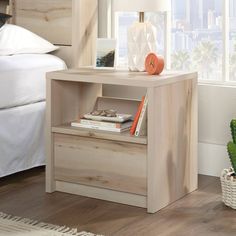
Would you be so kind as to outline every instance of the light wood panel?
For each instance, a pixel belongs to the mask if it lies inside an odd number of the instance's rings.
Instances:
[[[78,118],[86,113],[91,112],[96,104],[97,98],[102,95],[102,84],[80,83],[73,83],[62,81],[52,80],[51,90],[48,94],[52,96],[52,126],[56,126],[71,122],[71,121],[78,120]]]
[[[46,146],[47,156],[51,156],[53,159],[47,158],[47,166],[46,170],[47,182],[47,186],[46,191],[51,192],[55,191],[54,170],[54,147],[52,146],[54,141],[51,130],[51,127],[63,124],[78,119],[80,112],[89,112],[90,106],[94,106],[96,102],[97,97],[101,95],[102,89],[100,84],[90,84],[70,83],[62,81],[52,80],[47,80],[47,86],[46,95],[47,103],[46,128]],[[91,96],[88,98],[86,93],[82,92],[82,87],[87,88],[87,91],[91,91]]]
[[[53,136],[51,130],[51,126],[53,125],[52,116],[53,107],[52,106],[53,97],[52,96],[52,87],[53,82],[49,80],[46,80],[46,116],[45,135],[46,157],[50,157],[49,156],[52,158],[46,158],[46,192],[52,193],[56,189],[54,177],[54,143]]]
[[[120,133],[104,131],[81,128],[73,127],[68,123],[69,124],[65,124],[57,126],[52,127],[52,132],[55,133],[66,134],[73,135],[77,135],[83,137],[88,137],[97,139],[101,139],[117,141],[121,141],[130,143],[143,144],[147,144],[147,137],[145,136],[139,136],[137,137],[132,135],[131,136],[129,131],[122,132]]]
[[[73,50],[73,55],[74,67],[77,68],[83,66],[94,65],[95,57],[95,53],[96,43],[98,28],[98,0],[73,0],[73,9],[77,9],[73,11],[73,36],[72,40]]]
[[[148,142],[148,212],[153,213],[172,202],[197,189],[197,114],[197,86],[196,79],[159,87],[148,89]]]
[[[43,37],[48,40],[54,44],[65,45],[72,45],[72,0],[39,0],[35,1],[29,0],[13,0],[14,8],[14,23],[18,25],[22,26]]]
[[[138,107],[141,101],[142,100],[136,100],[120,98],[108,97],[99,97],[97,101],[96,108],[96,109],[101,110],[113,109],[117,111],[117,113],[124,114],[130,114],[134,117],[135,117]]]
[[[9,3],[9,1],[7,0],[0,0],[0,12],[3,13],[7,13],[7,6]]]
[[[146,159],[147,155],[146,150],[146,145],[133,144],[129,143],[88,138],[77,136],[55,134],[54,139],[55,171],[55,179],[58,180],[67,182],[85,184],[90,186],[94,186],[143,195],[147,195],[146,180],[147,182],[146,163]]]
[[[70,183],[61,181],[56,181],[56,186],[57,190],[62,192],[80,195],[83,196],[93,198],[109,201],[115,202],[123,204],[127,204],[131,206],[135,206],[139,207],[146,208],[147,204],[147,200],[146,196],[142,196],[140,195],[123,192],[116,191],[108,189],[98,188],[96,187]]]
[[[12,22],[20,26],[22,26],[28,29],[42,37],[48,40],[52,43],[60,46],[59,50],[53,53],[61,58],[65,61],[69,68],[92,65],[94,64],[96,40],[97,36],[98,6],[97,0],[19,0],[10,0],[11,11],[13,15]]]
[[[123,70],[113,70],[115,71],[87,68],[81,68],[79,69],[74,69],[47,73],[48,77],[57,80],[80,82],[95,83],[129,86],[146,88],[153,87],[162,86],[179,82],[187,80],[191,80],[197,77],[197,73],[193,72],[192,73],[184,72],[180,72],[166,71],[160,75],[149,75],[145,72],[131,72]]]

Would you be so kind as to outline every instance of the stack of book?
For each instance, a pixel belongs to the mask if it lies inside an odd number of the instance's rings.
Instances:
[[[81,128],[93,129],[98,130],[114,132],[121,132],[125,131],[130,130],[131,126],[132,126],[133,122],[131,119],[133,115],[125,114],[118,114],[117,117],[110,117],[94,116],[90,114],[86,114],[85,116],[78,121],[73,122],[72,121],[71,126]]]
[[[92,129],[105,131],[116,132],[130,131],[131,136],[132,135],[139,136],[146,136],[147,134],[147,105],[148,101],[147,96],[143,96],[138,108],[137,112],[133,120],[132,115],[128,114],[118,114],[114,117],[109,117],[98,115],[93,115],[92,113],[86,114],[82,118],[77,121],[71,123],[71,126],[75,127],[80,128]]]

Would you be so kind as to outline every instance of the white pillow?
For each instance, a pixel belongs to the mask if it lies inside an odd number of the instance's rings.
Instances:
[[[42,54],[54,51],[58,48],[46,40],[31,32],[19,26],[14,25],[10,24],[6,24],[0,28],[0,56],[4,56],[18,54]]]

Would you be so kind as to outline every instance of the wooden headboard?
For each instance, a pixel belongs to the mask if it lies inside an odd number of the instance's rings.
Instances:
[[[55,54],[63,59],[69,67],[76,67],[90,65],[94,62],[94,56],[97,34],[97,17],[98,5],[97,0],[10,0],[10,8],[13,16],[12,23],[24,27],[48,40],[52,43],[59,46],[60,48]]]

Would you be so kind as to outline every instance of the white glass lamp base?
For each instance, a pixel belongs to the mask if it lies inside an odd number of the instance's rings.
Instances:
[[[135,22],[128,30],[128,64],[129,70],[134,71],[144,71],[145,69],[145,59],[147,55],[151,52],[157,52],[157,31],[155,27],[149,22],[139,23],[141,22]]]

